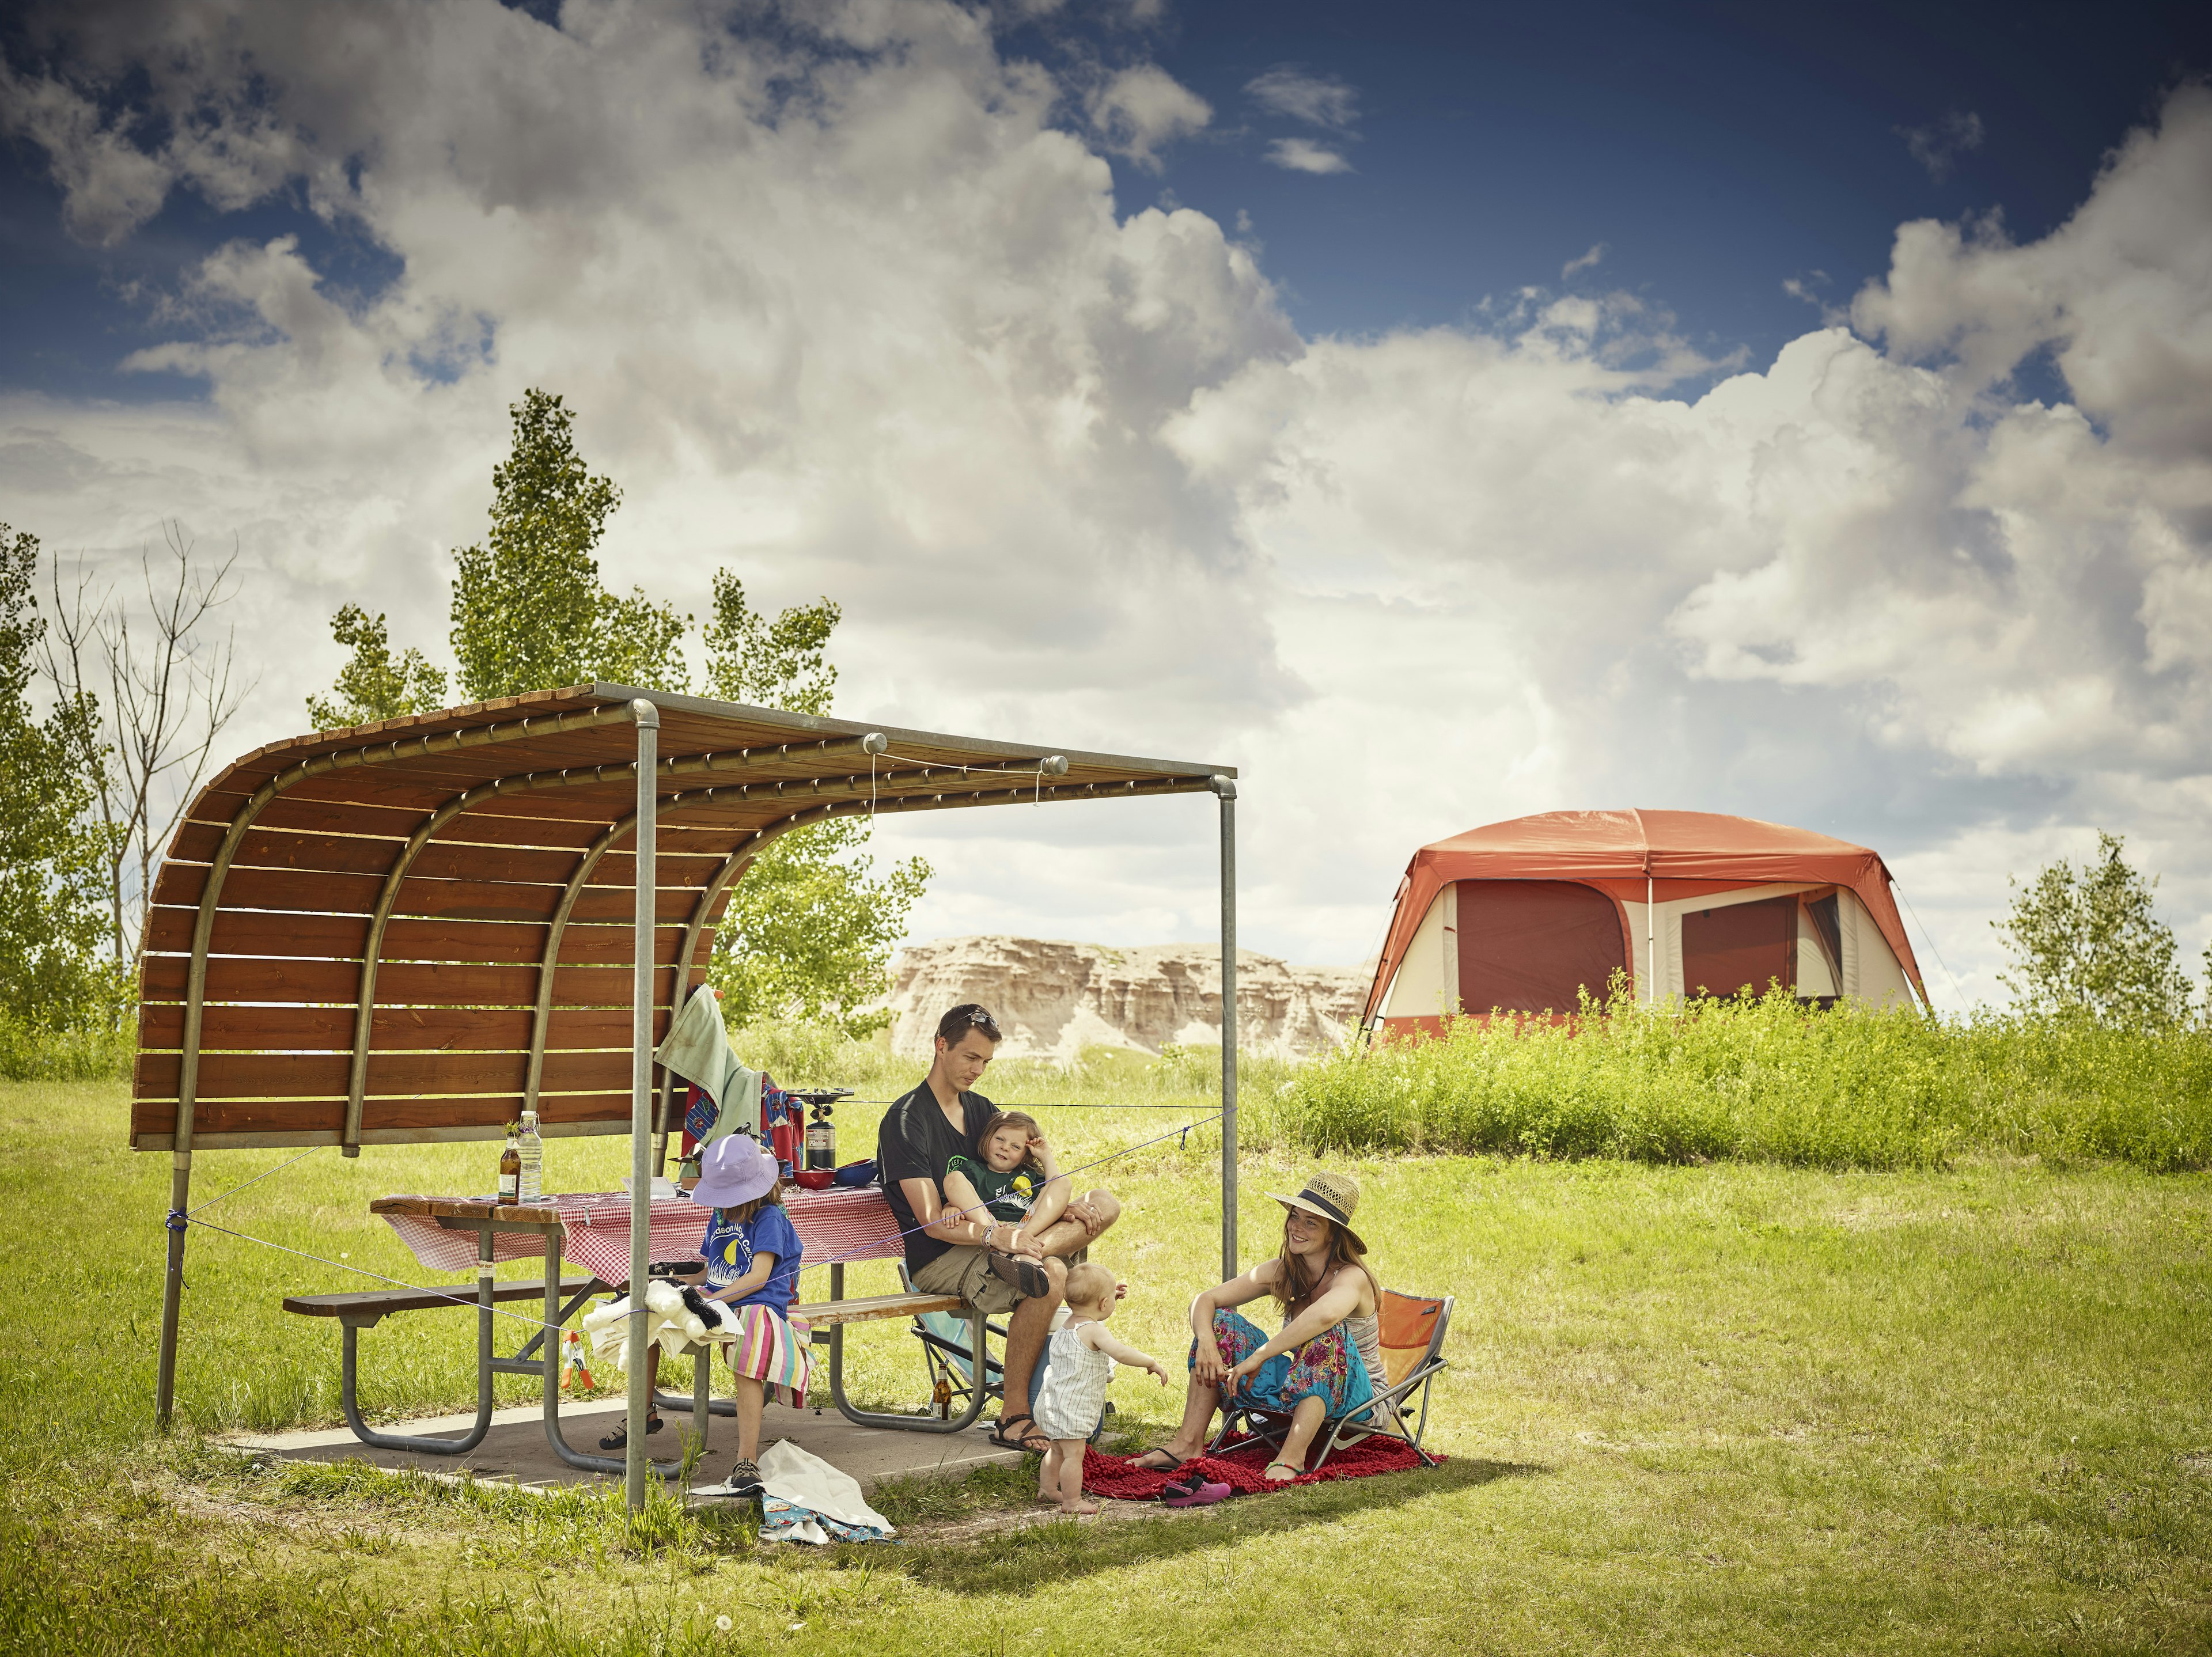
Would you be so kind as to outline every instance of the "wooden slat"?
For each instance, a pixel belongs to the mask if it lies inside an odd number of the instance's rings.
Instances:
[[[246,1098],[335,1098],[346,1094],[351,1059],[348,1053],[204,1053],[199,1068],[198,1096],[201,1101]],[[422,1052],[374,1054],[367,1068],[366,1093],[371,1096],[521,1093],[528,1064],[526,1052]],[[544,1061],[542,1092],[607,1090],[628,1084],[632,1061],[629,1052],[548,1051]],[[181,1055],[173,1052],[141,1052],[137,1061],[135,1092],[141,1098],[176,1097]]]
[[[259,821],[241,839],[233,863],[239,866],[286,867],[357,872],[380,872],[388,868],[404,841],[404,837],[373,836],[343,832],[330,833],[276,828]],[[210,864],[224,837],[224,828],[210,823],[188,822],[181,826],[167,854],[169,861]]]
[[[257,826],[334,834],[362,834],[402,841],[413,834],[432,811],[445,804],[449,796],[428,796],[422,806],[375,804],[311,797],[312,785],[303,785],[269,803],[257,819]],[[588,846],[605,826],[562,816],[531,814],[534,795],[494,797],[449,822],[434,839],[576,849]],[[224,830],[248,797],[244,792],[204,793],[193,806],[192,830],[212,829],[212,838],[191,841],[206,852],[188,860],[210,861]]]
[[[527,1006],[535,1005],[538,973],[535,968],[445,963],[386,962],[379,969],[378,999],[380,1006]],[[207,962],[207,1000],[290,1004],[343,1004],[358,995],[359,964],[347,962],[215,957]],[[555,974],[556,1005],[606,1007],[628,1005],[631,993],[631,973],[627,967],[561,967]],[[189,957],[147,956],[142,974],[142,998],[148,1002],[183,1000]],[[655,969],[656,1005],[665,1005],[672,988],[674,968]]]
[[[581,889],[572,912],[572,922],[629,920],[633,917],[635,900],[633,888],[611,887],[587,884]],[[657,925],[687,923],[698,899],[698,889],[663,886],[656,888],[654,910]]]
[[[367,918],[218,910],[210,939],[213,956],[254,956],[357,961],[366,942]],[[542,958],[546,928],[540,923],[474,922],[398,918],[387,925],[382,961],[451,961],[492,964],[534,964]],[[613,964],[629,961],[631,931],[627,926],[573,923],[564,932],[559,959],[562,964]],[[161,907],[149,912],[146,948],[157,954],[188,953],[197,911]],[[680,946],[681,928],[667,925],[656,929],[656,960],[669,964]],[[727,907],[727,892],[716,905],[715,918]],[[697,959],[706,959],[705,944]]]
[[[418,855],[408,872],[412,879],[435,880],[466,879],[562,885],[574,875],[583,853],[580,850],[481,845],[434,839]]]
[[[858,1297],[793,1305],[788,1314],[817,1328],[878,1320],[915,1316],[933,1312],[961,1310],[964,1303],[956,1296],[912,1293]]]
[[[218,909],[210,937],[210,954],[357,960],[367,941],[367,916],[299,915]],[[156,907],[148,912],[145,949],[155,954],[189,953],[198,911],[192,907]],[[538,940],[537,948],[542,951],[544,927],[514,928],[518,934],[526,931]],[[535,951],[514,958],[536,959]]]
[[[405,810],[423,816],[441,807],[465,787],[413,780],[404,772],[376,775],[374,768],[308,778],[293,786],[281,798],[287,801],[319,802],[368,810]],[[526,799],[530,816],[549,819],[587,820],[596,816],[602,827],[623,815],[634,803],[634,789],[626,782],[620,785],[565,787],[498,797],[510,807]],[[234,792],[228,778],[220,793],[202,796],[204,805],[195,804],[192,819],[228,822],[252,791],[253,784]]]
[[[520,1093],[507,1096],[373,1099],[364,1102],[363,1143],[435,1142],[447,1138],[495,1138],[521,1109]],[[264,1144],[335,1143],[343,1126],[344,1100],[207,1100],[195,1105],[195,1135],[252,1134]],[[590,1130],[627,1131],[631,1102],[628,1090],[618,1093],[540,1096],[540,1124],[557,1135]],[[131,1121],[132,1138],[173,1134],[174,1102],[164,1100],[134,1101]]]
[[[712,853],[690,853],[661,847],[656,849],[656,884],[660,888],[697,891],[710,881],[726,860],[726,851]],[[635,880],[635,852],[611,850],[604,854],[588,878],[588,884],[633,889]]]
[[[220,907],[343,913],[368,913],[373,910],[381,882],[374,875],[234,868],[226,878]],[[195,907],[200,902],[209,871],[205,865],[167,864],[157,878],[153,901],[155,904]]]
[[[381,1131],[441,1127],[451,1125],[502,1125],[515,1119],[521,1104],[520,1094],[501,1098],[385,1098],[365,1102],[363,1125]],[[632,1102],[626,1091],[592,1095],[541,1095],[539,1103],[540,1124],[556,1127],[586,1121],[628,1123]]]
[[[562,1223],[562,1212],[557,1205],[503,1204],[494,1199],[460,1199],[404,1194],[371,1199],[368,1211],[374,1214],[395,1214],[426,1217],[446,1217],[476,1220],[506,1220],[531,1224],[554,1224]]]
[[[383,878],[377,875],[233,866],[226,879],[218,908],[363,914],[372,913],[381,890]],[[416,917],[532,921],[550,919],[559,901],[563,886],[482,880],[417,879],[404,881],[394,912]],[[197,907],[209,871],[204,865],[168,864],[156,880],[155,903],[172,907]],[[622,918],[629,913],[629,889],[591,886],[580,897],[576,918]],[[696,894],[689,889],[664,887],[658,892],[656,912],[665,920],[686,919]],[[563,882],[576,866],[571,857]]]
[[[300,1315],[330,1318],[372,1311],[386,1314],[450,1308],[465,1309],[477,1303],[478,1290],[473,1284],[463,1284],[444,1291],[398,1289],[287,1296],[281,1302],[283,1311]],[[543,1299],[544,1292],[544,1278],[496,1280],[491,1296],[495,1302]],[[559,1279],[559,1291],[564,1300],[600,1284],[599,1279],[588,1274],[568,1274]]]
[[[204,1051],[352,1051],[356,1014],[353,1006],[240,1006],[216,1004],[204,1011]],[[372,1016],[371,1051],[519,1051],[528,1047],[532,1016],[523,1010],[380,1008]],[[625,1048],[630,1038],[630,1013],[627,1009],[558,1008],[548,1026],[548,1049]],[[142,1013],[138,1035],[141,1051],[175,1050],[181,1041],[184,1009],[179,1003],[149,1005]]]

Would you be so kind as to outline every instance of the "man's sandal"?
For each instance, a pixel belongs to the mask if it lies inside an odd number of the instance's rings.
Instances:
[[[1018,1296],[1024,1299],[1041,1299],[1052,1292],[1051,1278],[1043,1266],[1035,1259],[994,1249],[987,1250],[988,1262],[992,1272],[1014,1286]]]
[[[1280,1459],[1268,1462],[1263,1471],[1263,1482],[1271,1486],[1279,1486],[1293,1482],[1297,1478],[1304,1476],[1305,1470]],[[1291,1478],[1278,1480],[1267,1477],[1278,1467],[1288,1469]]]
[[[611,1434],[604,1436],[599,1441],[600,1448],[609,1450],[622,1450],[627,1448],[627,1421],[618,1424]],[[659,1413],[648,1413],[647,1432],[648,1436],[661,1430],[663,1423]]]
[[[1010,1415],[1003,1414],[994,1424],[988,1441],[999,1447],[1042,1455],[1051,1448],[1051,1441],[1037,1429],[1034,1417],[1028,1411],[1018,1411]],[[1010,1423],[1028,1423],[1027,1432],[1009,1435],[1007,1430]]]

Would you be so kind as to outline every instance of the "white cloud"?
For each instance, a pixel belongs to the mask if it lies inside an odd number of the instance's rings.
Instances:
[[[350,13],[345,31],[300,32],[282,3],[136,12],[85,39],[68,83],[26,82],[80,234],[116,236],[178,186],[233,204],[282,182],[388,249],[404,274],[369,302],[340,304],[294,240],[234,243],[201,263],[175,295],[173,339],[137,361],[207,377],[205,402],[132,408],[18,396],[0,403],[0,470],[14,522],[111,562],[151,538],[162,515],[242,547],[241,631],[265,675],[235,750],[289,733],[337,665],[324,625],[347,598],[392,611],[395,639],[440,644],[449,549],[477,537],[509,403],[531,384],[570,397],[586,455],[625,485],[606,573],[699,609],[718,562],[769,603],[837,596],[843,707],[884,719],[1243,764],[1246,937],[1302,959],[1358,959],[1413,845],[1496,817],[1565,805],[1671,804],[1791,820],[1880,846],[1969,994],[1989,990],[2004,874],[2123,829],[2195,953],[2212,916],[2212,94],[2185,90],[2124,145],[2068,225],[2023,246],[1990,226],[1905,225],[1889,272],[1839,320],[1686,400],[1672,385],[1714,371],[1626,297],[1508,295],[1480,326],[1300,341],[1249,249],[1191,210],[1115,213],[1106,162],[1053,120],[1080,95],[999,52],[978,15],[921,2],[836,8],[774,44],[604,0],[569,0],[558,30],[494,6]],[[1206,936],[1213,926],[1209,804],[1167,802],[906,821],[880,833],[939,865],[923,935],[993,927],[1133,943]],[[145,151],[94,95],[136,64],[161,106],[203,111],[191,145]],[[2021,402],[2007,377],[2046,352],[2071,400]],[[1113,143],[1137,143],[1135,82]]]
[[[1300,137],[1291,137],[1274,139],[1268,147],[1266,158],[1273,165],[1290,170],[1320,175],[1349,173],[1354,169],[1341,153]]]
[[[1312,75],[1287,64],[1274,66],[1247,83],[1245,90],[1258,104],[1271,112],[1314,125],[1348,131],[1358,121],[1358,91],[1336,76]]]
[[[1565,281],[1583,271],[1595,269],[1601,264],[1607,251],[1607,244],[1600,242],[1592,246],[1583,253],[1565,263],[1560,270],[1560,279]]]
[[[1154,65],[1142,64],[1121,70],[1091,95],[1087,107],[1095,127],[1109,147],[1155,173],[1160,166],[1158,152],[1164,144],[1202,130],[1212,117],[1209,104]]]
[[[1936,121],[1918,128],[1896,128],[1897,135],[1903,138],[1911,155],[1936,183],[1945,181],[1954,169],[1958,155],[1980,149],[1984,138],[1984,128],[1978,112],[1951,111]]]

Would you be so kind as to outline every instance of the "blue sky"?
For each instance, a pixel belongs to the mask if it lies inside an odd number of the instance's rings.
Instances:
[[[342,603],[389,612],[394,639],[441,652],[452,550],[476,537],[510,405],[532,385],[569,398],[585,455],[624,486],[605,571],[698,612],[717,566],[771,604],[838,598],[842,711],[1065,746],[1221,758],[1245,768],[1246,938],[1298,961],[1357,961],[1413,847],[1481,822],[1548,808],[1633,804],[1734,811],[1825,829],[1882,850],[1970,999],[1991,996],[2007,877],[2125,832],[2193,960],[2212,927],[2212,7],[1130,6],[566,4],[109,1],[12,8],[0,28],[0,515],[124,586],[166,521],[240,553],[238,620],[259,675],[235,748],[291,734],[340,660],[326,625]],[[1141,945],[1212,930],[1207,831],[1176,801],[1139,810],[886,829],[939,866],[919,935],[1002,931]]]
[[[1158,182],[1124,162],[1116,173],[1125,201],[1150,200],[1159,185],[1225,222],[1247,210],[1303,328],[1358,332],[1463,321],[1485,297],[1561,282],[1560,268],[1601,243],[1605,258],[1568,285],[1622,288],[1674,313],[1693,341],[1720,355],[1741,345],[1762,361],[1815,314],[1782,283],[1826,273],[1817,292],[1838,303],[1885,269],[1898,223],[2001,209],[2015,238],[2041,237],[2080,204],[2104,155],[2179,76],[2212,69],[2212,9],[2202,6],[1621,4],[1344,6],[1231,1],[1184,9],[1164,31],[1158,62],[1216,106],[1223,132],[1176,149]],[[1244,88],[1285,64],[1348,85],[1360,112],[1347,137],[1268,111]],[[1319,179],[1264,164],[1265,143],[1285,135],[1333,141],[1357,171]],[[1946,155],[1934,177],[1903,134],[1931,133]],[[1973,146],[1942,142],[1947,122],[1965,116],[1979,123]]]

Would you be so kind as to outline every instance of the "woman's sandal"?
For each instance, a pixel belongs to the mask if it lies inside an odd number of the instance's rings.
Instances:
[[[627,1422],[617,1424],[613,1433],[602,1437],[599,1442],[599,1448],[609,1450],[622,1450],[627,1448]],[[647,1433],[648,1436],[660,1430],[663,1423],[657,1412],[648,1414]]]
[[[1172,1473],[1183,1465],[1183,1460],[1162,1447],[1154,1447],[1131,1459],[1127,1465],[1133,1470]],[[1152,1457],[1166,1458],[1158,1461],[1150,1460]]]
[[[1262,1471],[1263,1482],[1270,1486],[1279,1486],[1293,1482],[1297,1478],[1304,1476],[1304,1470],[1293,1464],[1279,1459],[1269,1462]],[[1278,1480],[1267,1477],[1278,1467],[1289,1469],[1291,1478]]]
[[[1010,1415],[1003,1414],[994,1424],[988,1441],[1000,1447],[1042,1455],[1050,1449],[1051,1441],[1038,1429],[1032,1415],[1026,1411],[1017,1411]],[[1025,1432],[1009,1435],[1007,1429],[1011,1423],[1028,1423],[1029,1429]]]

